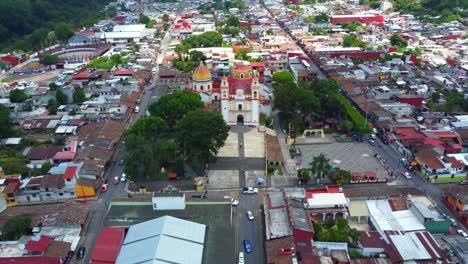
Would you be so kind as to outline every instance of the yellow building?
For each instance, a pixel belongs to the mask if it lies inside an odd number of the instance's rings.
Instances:
[[[91,198],[96,196],[99,189],[101,185],[101,181],[99,180],[94,180],[82,178],[79,178],[76,184],[75,185],[75,191],[78,199],[79,198]]]

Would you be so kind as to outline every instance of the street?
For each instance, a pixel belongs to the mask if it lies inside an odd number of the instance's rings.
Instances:
[[[102,229],[104,220],[108,209],[113,198],[122,197],[127,197],[127,193],[124,189],[126,183],[120,183],[116,185],[112,183],[115,176],[120,177],[122,175],[124,167],[118,165],[119,161],[125,158],[125,145],[120,141],[117,145],[110,165],[105,173],[104,177],[109,183],[107,192],[101,193],[98,194],[97,199],[88,216],[87,221],[84,226],[80,240],[77,248],[83,245],[86,248],[84,257],[80,260],[76,260],[72,263],[90,263],[91,256],[94,245],[97,238]],[[145,115],[149,104],[158,100],[166,91],[162,88],[156,89],[157,75],[159,71],[159,65],[156,65],[156,72],[150,85],[145,88],[141,96],[140,109],[139,113],[134,113],[130,118],[128,128],[142,116]],[[165,56],[166,50],[170,42],[170,33],[167,33],[161,43],[161,51],[158,55],[158,59]]]

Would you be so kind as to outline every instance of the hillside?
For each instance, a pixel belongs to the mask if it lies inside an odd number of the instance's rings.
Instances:
[[[90,25],[104,15],[101,11],[110,0],[1,0],[0,5],[0,43],[1,51],[16,49],[29,50],[36,46],[44,40],[49,32],[53,30],[57,23],[64,22],[73,26]]]

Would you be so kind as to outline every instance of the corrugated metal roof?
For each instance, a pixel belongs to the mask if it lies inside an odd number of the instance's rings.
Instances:
[[[153,263],[157,260],[175,263],[202,263],[206,226],[204,225],[184,220],[169,216],[164,216],[155,219],[134,225],[130,227],[127,234],[116,262],[117,264],[140,263]]]

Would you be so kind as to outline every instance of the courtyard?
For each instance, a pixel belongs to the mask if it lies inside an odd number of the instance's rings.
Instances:
[[[384,178],[388,176],[387,172],[374,156],[375,151],[372,149],[376,147],[371,146],[366,142],[352,142],[342,143],[335,142],[328,144],[299,145],[295,147],[302,151],[302,156],[296,159],[301,162],[303,167],[308,167],[311,162],[312,162],[313,158],[320,155],[320,153],[324,153],[329,160],[331,166],[352,172],[360,172],[362,173],[370,171],[376,172],[378,178]]]

